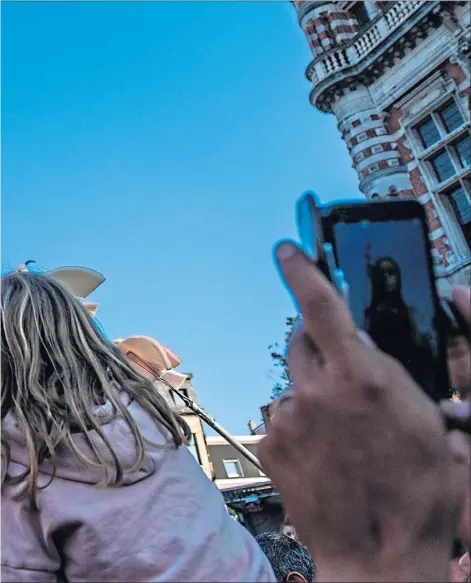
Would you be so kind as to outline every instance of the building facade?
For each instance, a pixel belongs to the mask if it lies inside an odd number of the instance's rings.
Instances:
[[[313,56],[305,74],[312,85],[310,101],[318,110],[336,116],[340,133],[346,144],[358,177],[360,189],[368,199],[391,197],[414,197],[425,207],[438,277],[452,284],[470,284],[471,209],[470,66],[470,17],[469,2],[436,0],[337,2],[298,0],[293,2],[297,11],[300,25],[306,34]]]
[[[209,457],[212,463],[214,479],[215,483],[221,491],[230,488],[251,486],[257,484],[269,482],[268,478],[256,467],[221,436],[208,436],[206,439]],[[257,452],[258,444],[264,435],[247,435],[245,436],[236,436],[233,438],[243,445],[253,454],[257,457]]]
[[[255,535],[263,532],[280,529],[283,521],[284,513],[280,497],[274,489],[269,479],[256,467],[223,438],[219,436],[208,436],[206,440],[214,474],[213,480],[223,495],[226,505],[243,525]],[[257,455],[258,444],[264,436],[262,433],[243,436],[236,436],[235,439],[255,455]]]
[[[185,404],[177,395],[161,383],[155,382],[159,383],[158,390],[166,399],[170,406],[184,418],[190,428],[192,435],[191,443],[188,446],[192,454],[198,462],[209,479],[213,478],[214,473],[207,444],[207,438],[202,420],[190,409]],[[179,391],[196,404],[198,404],[198,402],[193,382],[193,375],[187,372],[185,381]]]

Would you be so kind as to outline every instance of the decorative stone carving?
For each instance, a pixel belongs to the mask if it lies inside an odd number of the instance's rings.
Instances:
[[[469,61],[471,57],[471,39],[467,35],[461,37],[458,42],[458,57],[465,59]]]
[[[462,67],[465,74],[468,79],[470,78],[471,60],[471,40],[467,34],[458,39],[457,45],[453,55],[450,57],[449,62],[452,64],[458,65]]]
[[[452,32],[457,35],[462,31],[461,25],[455,14],[454,9],[454,2],[448,2],[444,4],[445,9],[445,13],[443,18],[443,22],[446,27]]]

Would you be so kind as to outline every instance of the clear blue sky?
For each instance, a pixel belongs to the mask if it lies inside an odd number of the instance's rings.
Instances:
[[[182,371],[192,371],[200,403],[233,433],[245,433],[248,419],[260,420],[259,407],[269,400],[273,380],[268,345],[283,338],[285,317],[293,313],[291,301],[280,282],[272,261],[272,247],[278,238],[295,236],[294,201],[305,189],[316,189],[324,200],[358,195],[356,179],[333,116],[321,114],[308,104],[309,84],[303,75],[311,56],[292,5],[280,2],[64,3],[2,3],[2,266],[7,269],[34,258],[40,266],[82,265],[102,271],[108,279],[92,298],[101,304],[97,315],[109,336],[152,335],[183,357]]]

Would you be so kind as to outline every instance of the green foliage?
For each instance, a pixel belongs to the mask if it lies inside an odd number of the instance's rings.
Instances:
[[[291,381],[290,381],[286,358],[290,340],[299,316],[294,317],[288,317],[286,320],[286,329],[284,347],[281,349],[278,343],[269,346],[271,357],[273,361],[273,366],[278,376],[278,380],[272,389],[271,399],[276,400],[289,386]]]

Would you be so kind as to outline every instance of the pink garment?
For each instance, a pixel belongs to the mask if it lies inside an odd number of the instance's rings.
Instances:
[[[2,527],[1,550],[1,582],[152,582],[276,582],[273,571],[253,537],[226,512],[222,497],[216,487],[205,475],[186,447],[174,448],[151,419],[136,403],[130,403],[129,410],[144,435],[159,447],[148,446],[143,466],[133,474],[126,474],[124,486],[100,489],[95,486],[104,475],[98,468],[86,466],[64,448],[58,459],[56,476],[48,487],[37,493],[39,511],[31,509],[28,499],[17,501],[12,500],[12,485],[4,485],[2,492],[1,521]],[[134,441],[123,419],[110,420],[104,412],[103,430],[119,453],[125,467],[131,468],[135,459]],[[3,423],[2,432],[8,437],[11,447],[10,475],[19,475],[28,464],[25,442],[13,418],[10,414]],[[40,485],[47,484],[53,465],[47,460],[41,465]],[[76,442],[84,452],[88,451],[83,435],[77,433]]]

